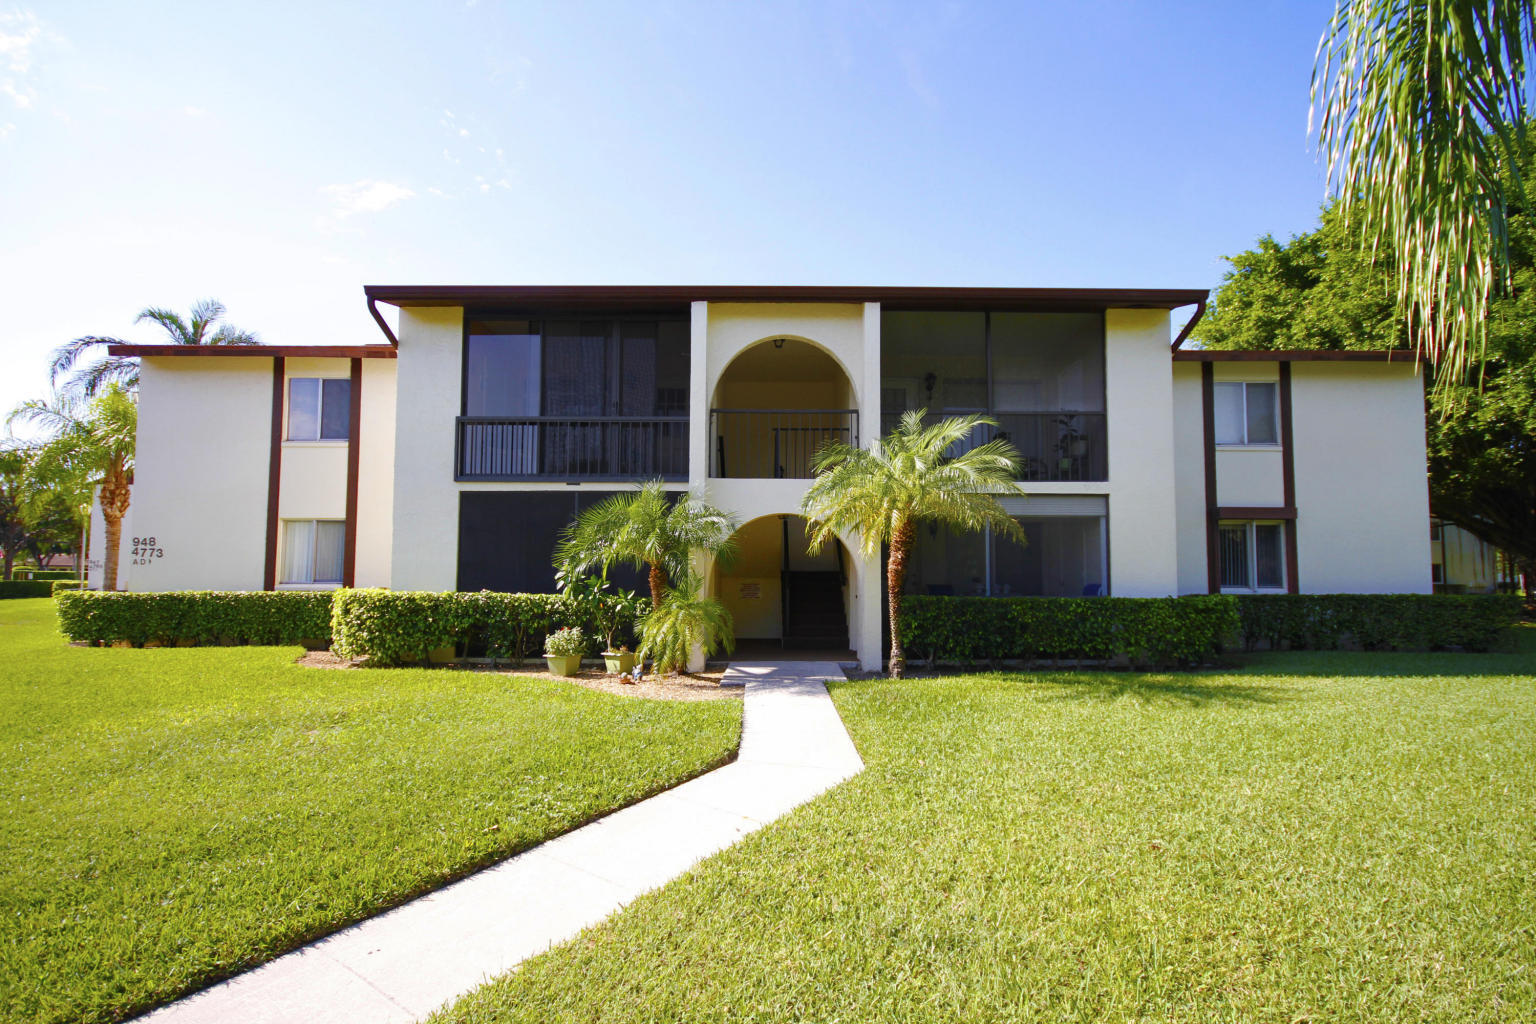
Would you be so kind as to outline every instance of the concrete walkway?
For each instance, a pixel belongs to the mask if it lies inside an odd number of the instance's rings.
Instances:
[[[343,1024],[413,1022],[495,976],[602,921],[640,895],[683,874],[695,864],[861,771],[864,767],[822,683],[843,676],[836,664],[789,663],[730,666],[723,684],[745,686],[743,736],[737,761],[529,850],[502,863],[140,1018],[154,1024]]]

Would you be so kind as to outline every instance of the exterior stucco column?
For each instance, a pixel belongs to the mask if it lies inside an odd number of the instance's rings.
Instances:
[[[703,301],[691,302],[690,361],[688,476],[690,490],[701,496],[706,494],[709,471],[709,419],[710,399],[708,380],[708,303]]]
[[[844,542],[857,566],[857,576],[851,602],[853,607],[852,640],[861,668],[867,671],[880,671],[883,661],[882,627],[885,592],[882,560],[878,555],[866,556],[860,551],[855,538],[844,538]],[[860,412],[860,444],[871,450],[880,437],[882,412],[881,403],[881,305],[876,302],[864,303],[864,335],[862,396]]]

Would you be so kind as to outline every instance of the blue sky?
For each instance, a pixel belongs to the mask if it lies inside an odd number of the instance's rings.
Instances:
[[[82,333],[156,340],[132,315],[147,304],[184,309],[201,296],[224,300],[233,322],[276,344],[378,343],[361,295],[363,284],[690,283],[1215,287],[1227,254],[1311,227],[1323,196],[1323,177],[1306,130],[1311,58],[1333,1],[1169,3],[626,3],[113,4],[0,2],[0,408],[46,391],[46,353]]]

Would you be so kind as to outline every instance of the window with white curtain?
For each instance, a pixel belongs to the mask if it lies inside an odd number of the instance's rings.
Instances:
[[[1214,385],[1216,443],[1221,444],[1246,445],[1279,444],[1278,403],[1278,384],[1266,382],[1222,382]]]
[[[1285,590],[1283,524],[1258,522],[1221,522],[1219,532],[1219,544],[1221,564],[1221,585],[1223,590]]]
[[[345,521],[327,520],[285,520],[282,584],[338,584],[342,582],[345,535]]]

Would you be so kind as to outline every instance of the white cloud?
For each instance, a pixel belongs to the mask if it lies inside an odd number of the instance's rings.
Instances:
[[[43,35],[42,24],[33,12],[22,8],[15,8],[8,11],[0,11],[0,63],[8,74],[0,82],[0,92],[9,98],[17,109],[26,109],[32,105],[37,93],[20,80],[31,71],[33,47]]]
[[[188,117],[199,118],[206,116],[208,110],[194,105],[185,105],[182,112]]]
[[[361,213],[375,213],[380,212],[414,196],[416,192],[400,184],[378,180],[364,179],[357,182],[324,186],[320,191],[331,198],[334,204],[333,213],[339,218]]]

